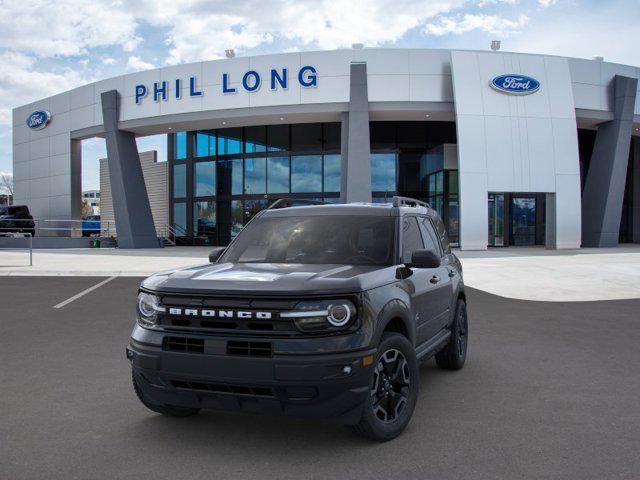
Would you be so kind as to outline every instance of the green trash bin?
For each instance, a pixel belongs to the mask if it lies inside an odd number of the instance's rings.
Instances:
[[[95,237],[94,239],[93,237],[91,244],[92,248],[100,248],[101,244],[100,238],[99,237]]]

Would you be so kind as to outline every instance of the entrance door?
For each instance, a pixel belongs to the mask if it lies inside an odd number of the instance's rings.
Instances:
[[[537,204],[535,196],[513,196],[511,204],[511,241],[514,246],[531,246],[536,245],[536,212]]]
[[[489,227],[488,234],[488,245],[493,247],[506,246],[505,239],[505,195],[501,193],[489,193],[488,202]]]

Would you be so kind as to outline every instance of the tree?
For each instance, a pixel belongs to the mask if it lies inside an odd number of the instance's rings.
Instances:
[[[7,194],[12,195],[14,194],[14,189],[13,178],[12,174],[8,173],[0,172],[0,190]]]
[[[13,178],[12,174],[0,172],[0,194],[3,194],[7,195],[7,204],[10,204],[13,198],[14,194],[14,187]]]
[[[82,203],[82,210],[81,214],[83,218],[92,213],[93,213],[91,208],[87,200],[83,198]]]

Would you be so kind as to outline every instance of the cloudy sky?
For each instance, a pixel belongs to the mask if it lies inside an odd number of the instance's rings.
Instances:
[[[640,65],[640,49],[636,46],[640,35],[640,0],[304,0],[139,0],[135,1],[41,0],[0,0],[0,172],[11,172],[11,108],[100,79],[159,66],[221,58],[226,48],[234,48],[239,56],[302,50],[335,49],[362,42],[365,46],[486,49],[491,39],[501,39],[505,51],[531,52],[583,57],[603,56],[608,61]],[[95,188],[98,184],[96,159],[105,154],[102,141],[87,141],[83,148],[84,188]],[[142,149],[164,144],[157,137],[142,140]]]

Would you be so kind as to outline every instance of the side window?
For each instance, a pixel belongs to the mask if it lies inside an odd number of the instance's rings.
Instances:
[[[451,251],[450,245],[447,232],[444,224],[438,215],[433,218],[433,220],[439,237],[443,248],[446,253],[450,253]]]
[[[407,217],[403,219],[402,244],[402,259],[403,263],[410,263],[413,251],[424,248],[421,235],[418,226],[417,221],[415,217]]]
[[[431,250],[442,257],[443,253],[439,242],[433,227],[429,219],[425,217],[420,217],[419,221],[421,230],[423,235],[425,246],[424,248]]]

